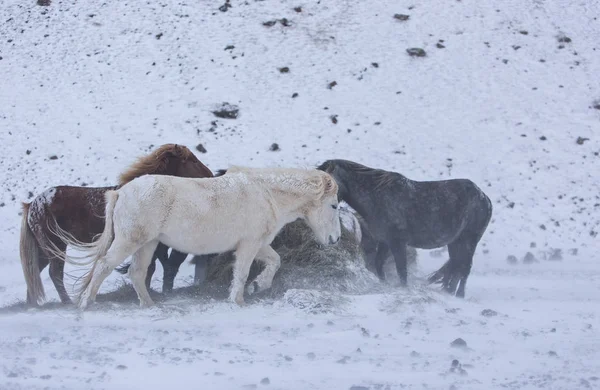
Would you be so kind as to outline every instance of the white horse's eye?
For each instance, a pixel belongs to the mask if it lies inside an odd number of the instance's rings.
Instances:
[[[336,205],[332,205],[333,210],[334,209],[337,209],[339,207]]]

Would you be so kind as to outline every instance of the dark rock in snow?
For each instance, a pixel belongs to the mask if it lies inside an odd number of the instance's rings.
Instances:
[[[440,49],[442,49],[446,47],[442,44],[438,42],[437,44],[436,42],[436,47]]]
[[[228,9],[232,7],[230,3],[230,0],[226,0],[226,2],[222,5],[219,7],[219,11],[223,12],[227,12]]]
[[[590,139],[588,138],[581,137],[579,136],[576,141],[577,144],[579,145],[583,145],[585,141],[587,141]]]
[[[592,106],[595,109],[600,110],[600,100],[598,100],[594,102]]]
[[[57,160],[58,158],[58,156],[54,155],[52,155],[48,158],[51,160]]]
[[[467,345],[466,341],[461,338],[457,338],[452,342],[450,344],[451,347],[458,348],[466,348],[467,346]]]
[[[409,20],[410,16],[405,14],[396,14],[395,13],[394,18],[400,21],[405,21]]]
[[[302,12],[302,7],[298,6],[294,8],[294,11],[298,13]]]
[[[531,264],[537,262],[539,262],[531,252],[527,252],[524,258],[523,259],[523,263],[526,264]]]
[[[37,5],[42,6],[50,6],[51,4],[51,0],[37,0]]]
[[[507,262],[510,264],[517,264],[518,260],[517,260],[516,256],[512,255],[509,255],[507,258]]]
[[[267,377],[264,378],[259,382],[263,385],[269,385],[270,383],[270,379]]]
[[[413,57],[425,57],[426,55],[426,51],[420,48],[410,48],[406,50],[409,55]]]
[[[207,151],[203,145],[202,144],[198,144],[196,147],[196,150],[202,153],[207,153]]]
[[[277,143],[273,143],[273,145],[272,143],[269,149],[271,151],[279,151],[280,149],[279,145]]]
[[[333,81],[328,84],[328,89],[332,89],[333,87],[337,85],[337,82],[335,81]]]
[[[289,73],[290,70],[289,67],[281,67],[283,68],[278,68],[279,72],[282,73]]]
[[[368,390],[371,388],[363,386],[358,386],[354,385],[350,387],[349,390]]]
[[[485,309],[480,313],[482,316],[489,317],[497,316],[499,314],[495,311],[490,309]]]
[[[299,96],[298,93],[293,93],[292,96],[292,98],[295,98]]]
[[[549,261],[561,261],[563,260],[562,253],[562,249],[557,248],[555,249],[551,249],[551,252],[549,257],[548,258]]]
[[[339,115],[332,115],[331,114],[330,119],[333,124],[337,124],[338,123],[337,116]]]
[[[220,107],[212,112],[214,115],[220,118],[229,119],[235,119],[238,117],[239,113],[239,108],[226,102],[223,102]]]
[[[277,22],[277,20],[270,20],[272,21],[263,22],[263,26],[270,27],[274,26]]]
[[[572,41],[573,40],[569,37],[565,35],[559,35],[557,38],[558,42],[563,43],[571,43]]]

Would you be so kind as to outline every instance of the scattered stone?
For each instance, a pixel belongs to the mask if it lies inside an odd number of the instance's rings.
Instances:
[[[284,358],[286,361],[292,361],[293,359],[293,358],[287,355],[285,355]]]
[[[48,158],[51,160],[57,160],[58,158],[58,156],[56,155],[52,155]]]
[[[270,383],[270,379],[268,377],[264,377],[266,378],[261,379],[260,383],[263,385],[269,385]]]
[[[491,309],[485,309],[480,313],[482,316],[489,317],[497,316],[498,314],[497,312]]]
[[[283,68],[279,68],[277,69],[281,72],[279,73],[289,73],[290,70],[289,67],[281,67]]]
[[[592,107],[595,109],[600,110],[600,100],[594,102]]]
[[[214,375],[217,376],[222,376],[226,374],[219,372],[218,372],[214,372]]]
[[[31,154],[31,150],[26,150],[26,155],[30,155]]]
[[[4,201],[3,203],[2,201],[0,204],[0,207],[4,207],[5,205]]]
[[[374,62],[370,64],[375,68],[378,68],[379,66],[380,65],[376,62]]]
[[[285,27],[289,27],[291,25],[287,18],[281,18],[283,19],[279,19],[279,22]]]
[[[295,98],[299,96],[298,93],[293,93],[292,96],[292,98]]]
[[[516,45],[512,45],[512,47],[515,51],[521,48],[521,46]]]
[[[224,50],[226,51],[228,50],[232,50],[236,47],[233,45],[227,45]]]
[[[583,378],[581,378],[580,381],[580,385],[586,388],[591,388],[591,383],[587,380]]]
[[[516,256],[512,255],[509,255],[507,258],[507,262],[510,264],[517,264],[518,261]]]
[[[337,115],[332,115],[331,114],[330,119],[333,124],[337,124],[338,122],[337,117],[339,116]]]
[[[50,6],[51,4],[51,0],[37,0],[37,5],[42,6]]]
[[[554,351],[552,350],[548,352],[548,355],[552,357],[556,357],[559,355]]]
[[[530,248],[536,248],[536,246],[537,246],[535,242],[531,242],[530,244]]]
[[[207,153],[207,151],[205,147],[204,148],[203,144],[199,144],[196,146],[196,150],[200,152],[201,153]]]
[[[522,261],[523,261],[524,264],[530,264],[538,262],[534,255],[530,252],[527,252],[525,256]]]
[[[421,354],[413,350],[412,352],[411,350],[410,356],[414,358],[418,358],[421,357]]]
[[[349,356],[345,356],[342,358],[335,362],[341,364],[346,364],[350,359],[350,357]]]
[[[18,377],[18,374],[14,372],[9,372],[7,375],[8,378],[14,378]]]
[[[456,359],[454,359],[451,364],[451,367],[448,372],[455,373],[462,375],[467,375],[467,372],[463,368],[459,361]]]
[[[446,47],[442,44],[438,42],[437,44],[436,42],[436,47],[440,49],[442,49]]]
[[[363,386],[358,386],[354,385],[350,387],[349,390],[368,390],[371,388]]]
[[[316,357],[315,353],[311,352],[307,353],[306,357],[310,360],[314,360]]]
[[[543,141],[546,141],[547,139],[547,137],[545,136],[541,136],[539,139]]]
[[[576,256],[578,253],[578,249],[576,248],[570,248],[572,249],[568,249],[570,250],[568,251],[570,255]],[[0,208],[2,205],[3,204],[0,204]]]
[[[466,341],[461,338],[457,338],[452,342],[450,344],[451,347],[458,348],[467,348],[467,344]]]
[[[370,333],[369,332],[366,328],[362,327],[361,326],[361,331],[362,335],[366,337],[370,337]]]
[[[547,229],[545,225],[546,224],[542,224],[539,226],[541,230],[546,230]]]
[[[528,31],[524,30],[519,31],[519,33],[523,35],[528,35]]]
[[[228,9],[232,7],[230,3],[230,0],[226,0],[225,3],[218,8],[220,12],[227,12]]]
[[[155,35],[155,38],[158,40],[160,40],[163,35],[162,31],[161,33]]]
[[[277,22],[277,20],[270,20],[272,21],[263,22],[263,26],[270,27],[274,26]]]
[[[509,62],[508,59],[504,59],[501,61],[505,64],[507,64]]]
[[[127,369],[127,366],[123,365],[118,365],[117,364],[116,369],[120,370],[124,370]]]
[[[236,119],[238,116],[239,112],[239,108],[226,102],[223,102],[219,108],[212,112],[214,115],[220,118],[229,119]]]
[[[585,141],[587,141],[590,139],[588,138],[581,137],[579,136],[576,141],[577,144],[579,145],[583,145]]]
[[[248,385],[244,385],[243,388],[246,389],[256,389],[257,387],[257,385],[255,384],[246,384]]]
[[[337,82],[335,81],[333,81],[328,84],[328,89],[331,89],[337,85]]]
[[[569,37],[565,35],[559,35],[557,38],[559,43],[571,43],[572,41],[573,40]]]
[[[557,249],[551,249],[551,251],[550,255],[548,259],[550,261],[561,261],[563,260],[562,253],[562,249],[555,248]]]
[[[294,11],[298,13],[302,12],[302,7],[298,6],[294,8]]]
[[[52,376],[47,374],[45,375],[41,375],[40,378],[41,379],[47,380],[52,378]]]
[[[394,18],[400,21],[405,21],[409,20],[410,16],[405,14],[396,14],[395,13]]]
[[[405,50],[407,51],[407,52],[410,56],[415,57],[425,57],[426,55],[426,51],[420,48],[410,48]]]
[[[276,143],[272,143],[269,149],[269,151],[279,151],[280,149],[279,145]]]

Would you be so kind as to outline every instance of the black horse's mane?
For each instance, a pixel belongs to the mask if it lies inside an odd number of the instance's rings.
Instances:
[[[398,181],[399,180],[405,181],[408,179],[400,174],[395,172],[391,172],[380,169],[372,168],[366,166],[349,160],[338,159],[336,160],[328,160],[323,163],[317,168],[326,172],[330,172],[336,165],[348,171],[370,177],[375,183],[377,188],[381,186],[386,186]]]

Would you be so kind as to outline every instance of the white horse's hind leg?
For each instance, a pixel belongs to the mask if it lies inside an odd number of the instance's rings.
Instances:
[[[238,245],[234,255],[235,259],[233,269],[233,278],[231,286],[230,295],[229,299],[240,306],[245,304],[243,295],[244,293],[244,286],[247,280],[251,265],[260,247],[253,243],[247,242],[243,242]]]
[[[132,257],[131,265],[128,271],[128,274],[138,295],[140,302],[140,307],[148,307],[154,305],[154,303],[151,298],[146,287],[145,280],[149,264],[150,264],[158,243],[156,239],[145,244],[134,253]]]
[[[280,256],[278,254],[270,245],[264,245],[259,251],[256,256],[256,260],[262,261],[265,265],[265,268],[247,288],[248,294],[253,294],[271,287],[273,279],[281,264]]]
[[[115,240],[105,256],[97,261],[93,269],[90,283],[80,297],[78,304],[81,309],[85,309],[89,303],[95,302],[96,296],[102,283],[111,272],[138,248],[132,246],[132,244]]]

